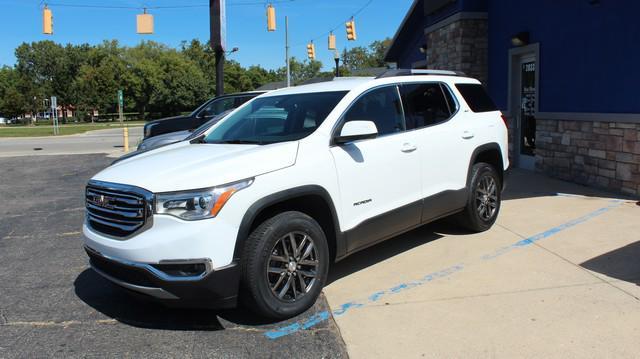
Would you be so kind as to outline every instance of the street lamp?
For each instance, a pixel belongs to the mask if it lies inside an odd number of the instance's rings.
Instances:
[[[340,55],[338,51],[336,49],[334,52],[334,59],[336,67],[335,70],[335,77],[340,77],[339,69]]]

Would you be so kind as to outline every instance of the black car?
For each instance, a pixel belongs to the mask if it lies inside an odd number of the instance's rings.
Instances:
[[[206,102],[200,106],[189,115],[185,116],[179,116],[156,120],[148,122],[144,127],[144,139],[167,133],[186,130],[192,130],[200,126],[217,115],[224,112],[238,107],[250,100],[266,92],[267,91],[255,91],[218,96]]]

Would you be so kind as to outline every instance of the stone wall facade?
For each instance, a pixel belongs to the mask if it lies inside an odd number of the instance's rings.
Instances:
[[[631,195],[640,196],[640,124],[591,121],[543,120],[537,119],[536,146],[536,170],[561,179]]]
[[[436,69],[461,71],[472,77],[476,78],[485,84],[488,77],[488,21],[485,19],[463,19],[444,26],[426,34],[426,40],[427,48],[426,52],[427,62],[428,69]]]

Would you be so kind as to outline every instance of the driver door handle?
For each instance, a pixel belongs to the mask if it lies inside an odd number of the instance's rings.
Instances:
[[[475,136],[474,135],[471,131],[465,130],[462,135],[462,138],[465,139],[471,139]]]
[[[408,143],[404,143],[401,148],[401,151],[405,153],[409,153],[415,151],[417,148],[417,146],[413,144],[406,142]]]

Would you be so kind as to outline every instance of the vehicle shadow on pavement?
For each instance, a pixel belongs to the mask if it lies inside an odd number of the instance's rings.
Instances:
[[[216,331],[239,327],[265,327],[262,329],[268,329],[274,325],[280,325],[298,320],[293,318],[283,322],[278,322],[258,317],[254,313],[243,307],[240,302],[236,309],[218,310],[174,308],[165,306],[146,297],[119,287],[100,276],[93,269],[88,268],[78,275],[74,283],[75,293],[79,299],[97,311],[122,323],[139,328],[152,329],[186,331]],[[325,299],[322,295],[309,310],[301,315],[303,317],[313,313],[329,309]]]
[[[160,304],[136,295],[118,287],[103,278],[91,269],[87,269],[78,275],[74,283],[75,291],[78,298],[102,314],[126,324],[142,328],[147,328],[171,330],[208,330],[212,331],[225,329],[217,318],[217,313],[212,311],[175,309],[166,307]]]
[[[212,331],[223,330],[230,325],[220,322],[221,318],[234,324],[251,326],[272,324],[274,323],[259,318],[240,306],[236,309],[220,311],[197,309],[170,308],[137,294],[118,287],[99,275],[91,269],[86,269],[76,279],[74,283],[76,295],[84,302],[104,315],[129,325],[142,328],[173,330],[203,330]]]
[[[327,285],[333,282],[393,257],[443,237],[441,234],[468,234],[470,233],[459,228],[449,220],[441,220],[418,228],[396,237],[387,240],[356,253],[339,262],[334,264],[330,269]]]
[[[640,255],[640,240],[625,246],[603,254],[593,258],[580,264],[583,268],[603,274],[609,277],[640,285]]]

